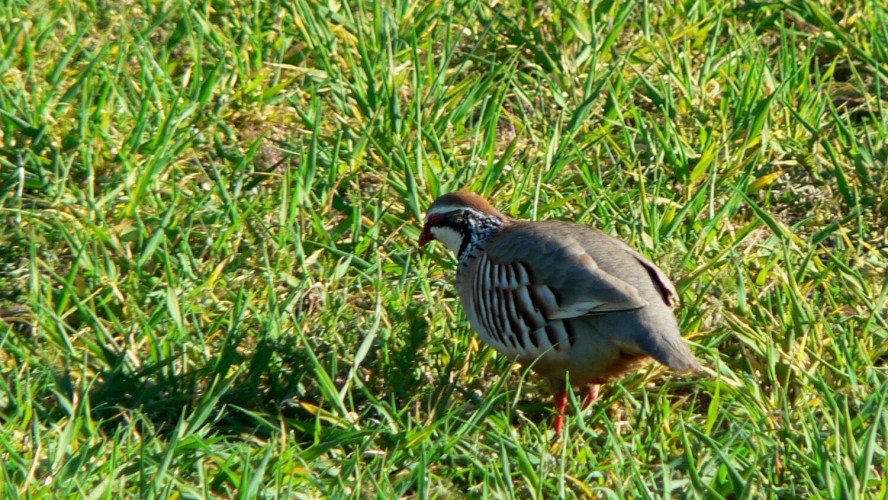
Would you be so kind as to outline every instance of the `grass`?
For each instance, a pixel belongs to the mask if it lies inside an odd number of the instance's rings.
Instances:
[[[0,5],[0,367],[0,495],[250,497],[294,496],[875,498],[888,496],[888,274],[888,12],[876,2],[644,2],[507,1],[199,2],[134,0],[129,2],[6,2]],[[630,242],[675,277],[683,302],[677,311],[683,330],[708,371],[693,377],[652,366],[606,388],[588,416],[574,409],[562,441],[552,440],[551,399],[542,382],[498,357],[472,334],[453,292],[453,258],[439,247],[421,253],[416,244],[424,209],[437,194],[456,189],[478,190],[513,217],[582,220]]]

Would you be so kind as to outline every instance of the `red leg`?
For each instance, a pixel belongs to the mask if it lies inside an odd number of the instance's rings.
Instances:
[[[585,410],[598,398],[599,384],[592,384],[586,387],[587,390],[586,397],[583,406],[583,410]]]
[[[559,436],[562,430],[564,422],[564,415],[566,410],[567,400],[567,393],[566,388],[562,387],[555,397],[555,403],[557,414],[555,417],[554,425],[555,435]]]

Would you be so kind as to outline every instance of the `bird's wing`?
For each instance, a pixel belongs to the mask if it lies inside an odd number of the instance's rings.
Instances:
[[[485,245],[484,250],[490,262],[489,285],[495,288],[517,290],[526,289],[528,294],[541,309],[547,319],[566,319],[585,315],[634,310],[645,306],[649,303],[643,298],[636,287],[604,270],[596,259],[608,258],[607,252],[622,252],[621,256],[609,256],[627,259],[633,265],[644,265],[647,261],[634,262],[640,255],[629,257],[620,242],[602,233],[602,237],[606,238],[595,252],[590,252],[587,245],[582,245],[583,239],[570,236],[570,228],[587,231],[591,229],[576,225],[563,225],[558,227],[565,230],[553,235],[540,230],[537,224],[521,224],[505,228],[495,237]]]
[[[648,275],[652,283],[666,305],[671,306],[675,305],[678,300],[678,293],[674,285],[664,272],[633,248],[619,240],[614,240],[617,244],[639,264],[640,264]]]

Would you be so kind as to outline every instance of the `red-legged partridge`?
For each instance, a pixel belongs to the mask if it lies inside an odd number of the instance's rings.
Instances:
[[[501,354],[532,368],[548,381],[556,397],[555,433],[560,434],[567,398],[565,383],[569,376],[570,384],[587,390],[586,405],[596,398],[598,385],[621,376],[648,356],[675,370],[695,370],[701,367],[683,340],[671,307],[677,299],[675,287],[660,269],[628,245],[594,228],[574,223],[555,221],[534,222],[514,220],[502,214],[481,197],[473,193],[456,192],[442,195],[430,206],[419,242],[421,246],[438,239],[458,256],[457,286],[461,302],[472,326],[484,341]]]

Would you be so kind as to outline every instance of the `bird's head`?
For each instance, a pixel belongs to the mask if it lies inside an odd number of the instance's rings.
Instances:
[[[465,192],[454,192],[443,195],[434,201],[428,210],[422,232],[419,239],[419,245],[424,246],[432,240],[437,240],[441,242],[461,258],[466,249],[477,244],[486,239],[500,229],[506,218],[483,198],[477,194]]]

